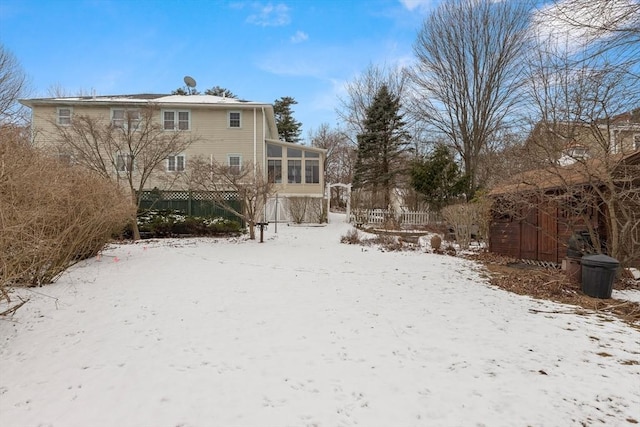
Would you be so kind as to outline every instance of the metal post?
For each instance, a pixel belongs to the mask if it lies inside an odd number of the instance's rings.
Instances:
[[[275,211],[275,232],[277,235],[278,217],[278,211],[279,213],[278,204],[278,194],[276,193]]]

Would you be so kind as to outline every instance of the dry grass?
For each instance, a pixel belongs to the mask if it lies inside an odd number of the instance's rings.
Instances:
[[[575,312],[582,313],[586,311],[613,315],[639,329],[640,329],[640,303],[613,299],[603,299],[593,298],[582,293],[580,284],[570,280],[563,271],[558,269],[529,266],[514,266],[515,260],[489,253],[479,253],[468,257],[482,263],[487,269],[492,284],[506,290],[519,294],[576,306]],[[619,279],[614,285],[614,289],[625,289],[638,287],[637,282],[626,279]]]

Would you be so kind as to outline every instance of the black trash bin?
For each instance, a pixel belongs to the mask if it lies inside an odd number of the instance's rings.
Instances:
[[[586,295],[597,298],[606,299],[611,298],[613,284],[619,264],[618,260],[605,255],[600,254],[581,257],[582,271],[582,290]]]

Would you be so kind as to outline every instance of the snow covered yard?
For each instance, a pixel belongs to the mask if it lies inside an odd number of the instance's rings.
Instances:
[[[640,421],[640,331],[609,317],[574,315],[568,307],[512,294],[489,286],[474,263],[459,258],[415,252],[386,252],[338,242],[349,228],[337,215],[328,227],[303,227],[269,226],[264,244],[242,240],[198,239],[151,241],[112,246],[100,257],[75,266],[54,285],[22,292],[32,299],[9,320],[0,320],[0,426],[169,426],[539,426],[628,425]]]

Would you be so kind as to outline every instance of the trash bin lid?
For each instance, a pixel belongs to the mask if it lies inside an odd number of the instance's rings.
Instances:
[[[597,266],[613,268],[617,268],[620,264],[618,260],[603,254],[594,255],[584,256],[581,261],[582,265],[593,266]]]

